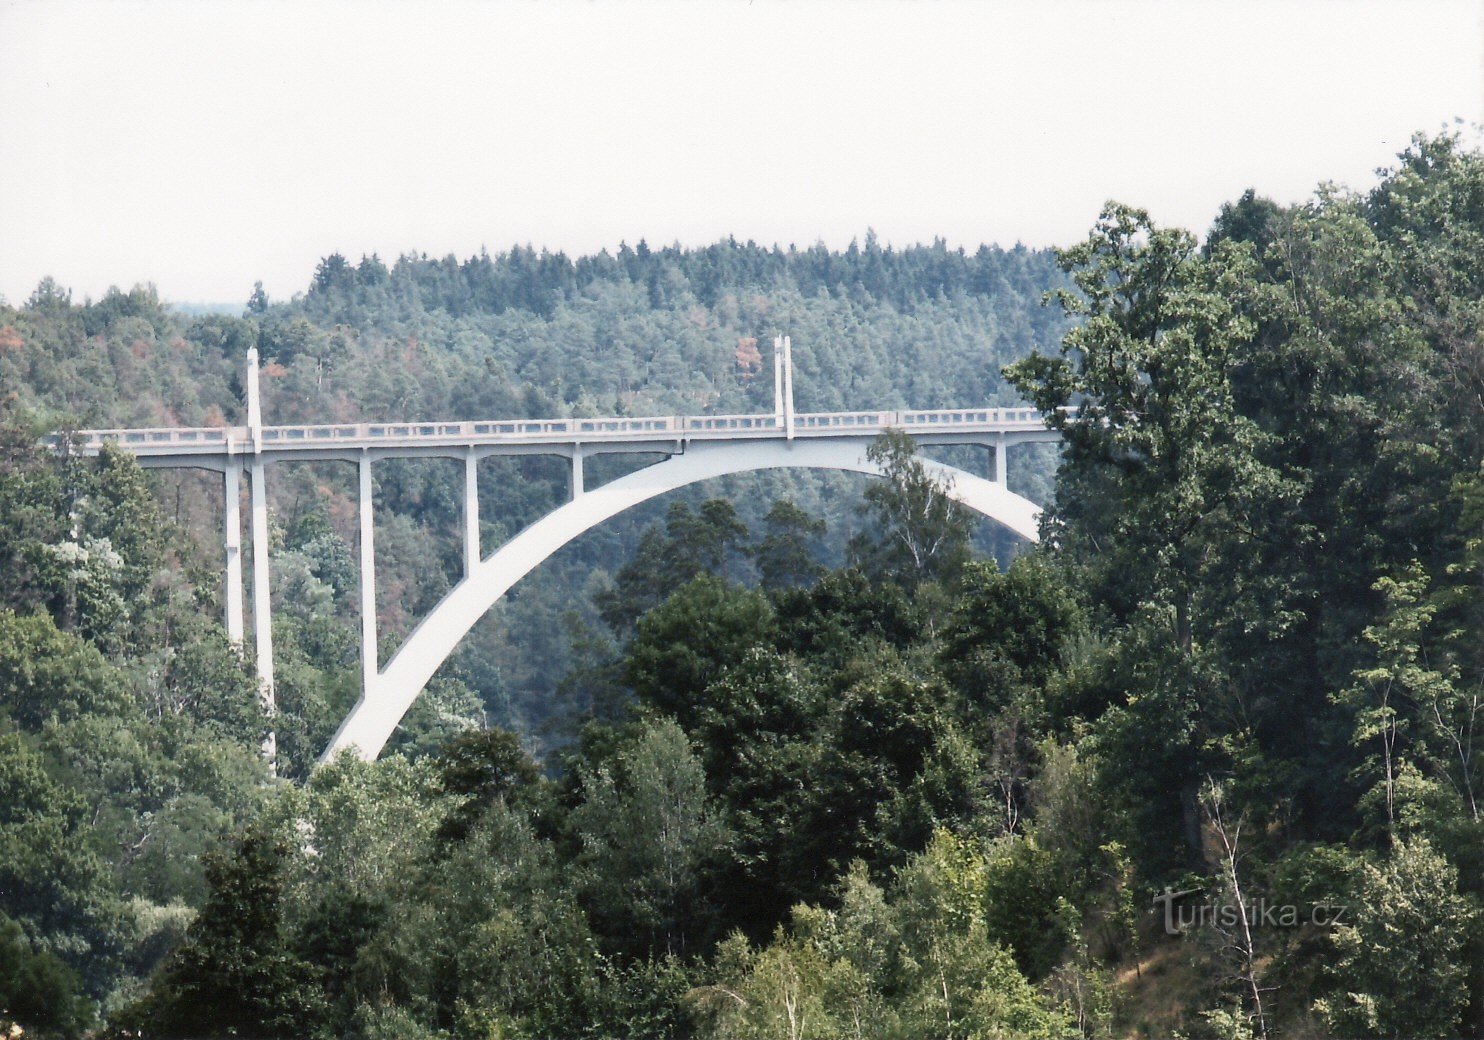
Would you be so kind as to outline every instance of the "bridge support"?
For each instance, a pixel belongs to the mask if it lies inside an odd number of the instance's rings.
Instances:
[[[261,696],[270,721],[275,710],[274,667],[271,627],[271,597],[269,559],[270,553],[264,464],[260,456],[254,456],[250,465],[251,531],[253,554],[253,597],[254,647]],[[271,727],[263,747],[264,755],[271,764],[276,756],[276,737]]]
[[[783,428],[785,421],[784,394],[784,374],[783,337],[779,336],[774,339],[774,377],[775,421],[778,428]]]
[[[358,463],[359,489],[359,572],[361,624],[362,696],[366,699],[374,694],[379,671],[377,639],[372,462],[369,452],[363,452]]]
[[[230,641],[240,649],[244,637],[243,584],[241,549],[240,485],[241,469],[229,455],[224,466],[224,533],[225,569],[223,593],[224,599],[224,624]]]
[[[482,558],[480,535],[477,467],[478,459],[472,446],[464,456],[465,482],[463,506],[464,574],[466,578],[472,573]]]
[[[276,759],[276,732],[272,725],[276,708],[271,613],[270,549],[264,462],[262,456],[262,423],[257,349],[253,347],[248,349],[246,378],[247,432],[251,442],[250,485],[251,534],[253,553],[253,593],[254,649],[261,697],[270,728],[263,744],[263,753],[271,771]],[[235,504],[228,502],[229,512]]]
[[[793,376],[791,352],[791,338],[784,335],[781,339],[782,373],[782,397],[784,426],[787,440],[793,441],[795,434],[795,418]]]
[[[576,499],[584,494],[584,454],[583,447],[580,443],[572,445],[571,466],[569,474],[569,501]]]
[[[995,441],[990,450],[993,464],[993,473],[991,480],[1004,489],[1008,486],[1008,471],[1007,442],[1004,432],[999,432],[996,437]]]

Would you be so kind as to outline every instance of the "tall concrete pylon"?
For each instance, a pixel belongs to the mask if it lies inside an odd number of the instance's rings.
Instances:
[[[774,349],[773,357],[774,367],[774,411],[777,428],[783,428],[785,419],[784,370],[783,336],[776,336],[773,343]]]
[[[782,339],[784,416],[785,422],[785,432],[788,440],[793,440],[795,435],[795,409],[794,405],[793,372],[791,349],[791,337],[784,335]]]
[[[250,450],[250,515],[253,574],[252,586],[254,650],[260,693],[270,726],[263,748],[265,756],[271,764],[276,756],[276,734],[270,724],[276,708],[272,638],[270,554],[265,467],[263,456],[263,430],[259,378],[259,358],[256,346],[248,350],[246,380],[248,446]]]

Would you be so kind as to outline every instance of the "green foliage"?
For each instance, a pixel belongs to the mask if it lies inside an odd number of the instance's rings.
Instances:
[[[950,711],[947,691],[937,680],[920,678],[889,661],[880,661],[875,672],[853,683],[835,702],[821,734],[824,745],[807,801],[801,834],[796,836],[801,859],[829,865],[829,876],[842,872],[852,859],[862,858],[878,868],[899,863],[907,853],[921,849],[937,828],[966,825],[974,809],[979,762]]]
[[[685,951],[688,931],[694,929],[699,863],[711,852],[721,836],[706,803],[705,775],[683,731],[669,719],[647,722],[631,742],[581,776],[583,800],[570,814],[569,824],[580,847],[574,864],[582,873],[581,890],[596,928],[629,951],[675,954]]]
[[[840,669],[874,643],[905,650],[922,636],[924,627],[921,609],[899,585],[874,583],[859,569],[827,572],[811,589],[784,590],[775,596],[777,623],[781,640],[788,648],[818,663],[822,670]]]
[[[20,1026],[26,1036],[78,1038],[91,1023],[91,1009],[83,994],[79,977],[53,954],[38,950],[29,942],[19,924],[0,913],[0,1027],[8,1031],[13,1026]]]
[[[940,658],[945,672],[968,698],[992,710],[1008,706],[997,701],[1008,687],[1044,688],[1056,672],[1062,647],[1084,626],[1082,614],[1061,576],[1039,555],[1019,556],[1005,572],[977,560],[966,567],[951,618],[943,634]]]
[[[732,804],[745,804],[753,800],[741,792],[770,772],[766,750],[789,741],[806,740],[824,717],[825,703],[822,691],[795,663],[766,646],[756,646],[707,688],[704,705],[693,730],[707,766],[707,773]]]
[[[917,456],[916,442],[903,431],[889,430],[878,437],[867,450],[867,459],[880,468],[884,480],[870,485],[864,493],[864,511],[873,523],[850,543],[851,561],[872,577],[911,588],[925,581],[952,579],[965,564],[972,523],[966,510],[950,497],[951,483],[928,470]]]
[[[51,612],[60,628],[74,631],[110,650],[144,619],[139,615],[162,559],[163,539],[151,489],[135,460],[108,445],[93,465],[85,465],[79,460],[43,456],[25,426],[6,423],[2,436],[7,445],[7,457],[0,467],[0,509],[14,520],[0,538],[0,558],[10,564],[0,588],[4,601],[25,614],[43,608]]]
[[[226,741],[245,746],[260,746],[270,727],[259,691],[257,679],[239,651],[230,644],[221,628],[198,617],[186,618],[173,627],[172,637],[178,641],[165,658],[165,671],[155,692],[153,708],[157,711],[191,719],[194,724]]]
[[[436,833],[442,841],[458,841],[464,839],[478,820],[491,809],[499,805],[530,809],[540,805],[542,780],[536,765],[515,734],[499,729],[458,736],[441,749],[436,760],[436,786],[448,806]]]
[[[970,845],[940,833],[923,854],[912,861],[885,892],[870,882],[862,869],[853,869],[844,883],[838,912],[807,905],[796,906],[789,926],[760,949],[736,935],[717,952],[717,983],[696,991],[692,999],[712,1016],[710,1035],[734,1037],[906,1037],[911,1036],[1052,1038],[1073,1036],[1069,1021],[1048,1005],[1016,969],[1006,950],[991,939],[983,922],[982,858]]]
[[[737,926],[754,935],[766,935],[794,902],[827,884],[828,873],[799,841],[811,795],[802,780],[816,773],[824,748],[816,735],[828,714],[824,689],[796,663],[767,647],[755,647],[707,688],[701,719],[691,733],[704,763],[708,787],[715,797],[724,828],[721,842],[704,863],[704,887],[715,915],[711,937]]]
[[[673,502],[667,512],[664,535],[652,527],[641,539],[635,557],[618,571],[613,588],[600,595],[598,601],[604,618],[615,631],[628,632],[637,619],[662,602],[684,584],[702,576],[721,578],[728,560],[739,553],[748,532],[730,502],[720,499],[707,499],[695,514],[684,502]]]
[[[810,584],[819,577],[823,569],[819,563],[816,544],[825,534],[828,526],[824,520],[811,516],[786,498],[774,503],[764,518],[764,536],[751,548],[751,554],[758,569],[761,586],[771,589]]]
[[[1075,914],[1070,899],[1087,896],[1070,885],[1073,880],[1052,851],[1041,847],[1033,838],[1004,838],[992,849],[985,868],[985,920],[989,933],[1013,952],[1020,970],[1031,980],[1041,980],[1058,965],[1069,942],[1074,938],[1068,919],[1070,910],[1075,925]]]
[[[1175,611],[1172,638],[1184,650],[1193,645],[1192,599],[1220,540],[1251,525],[1252,500],[1283,491],[1278,475],[1256,457],[1263,438],[1257,425],[1238,411],[1230,376],[1240,350],[1254,333],[1254,322],[1242,312],[1243,282],[1251,277],[1250,263],[1237,248],[1219,248],[1210,259],[1200,257],[1188,232],[1156,228],[1143,211],[1109,203],[1086,242],[1062,252],[1061,260],[1081,294],[1060,293],[1063,308],[1084,320],[1063,339],[1060,358],[1032,356],[1005,369],[1007,377],[1052,420],[1067,444],[1057,515],[1077,523],[1064,534],[1096,583],[1096,594],[1126,613],[1139,595],[1156,597]]]
[[[0,702],[13,724],[32,732],[39,731],[46,722],[66,722],[87,714],[120,714],[130,706],[121,678],[94,646],[75,635],[59,631],[48,615],[20,617],[8,611],[0,611]]]
[[[1445,1038],[1459,1035],[1462,1011],[1467,1001],[1467,969],[1463,960],[1464,943],[1479,912],[1457,893],[1457,872],[1422,839],[1397,843],[1381,862],[1362,862],[1345,921],[1332,931],[1334,954],[1332,992],[1316,1001],[1316,1009],[1335,1034],[1419,1038]]]
[[[1200,840],[1195,798],[1200,781],[1221,759],[1221,748],[1212,741],[1201,707],[1218,699],[1219,687],[1208,660],[1189,656],[1170,644],[1169,614],[1142,617],[1122,633],[1112,652],[1110,684],[1118,692],[1118,702],[1104,709],[1088,737],[1100,766],[1104,788],[1125,810],[1116,835],[1154,877],[1177,872],[1199,864]]]
[[[394,753],[400,752],[416,757],[431,754],[461,736],[482,730],[487,722],[485,706],[475,691],[458,678],[437,676],[430,681],[403,720],[387,748]]]
[[[326,1009],[311,966],[291,953],[284,934],[283,876],[291,851],[283,840],[260,826],[245,832],[235,849],[213,855],[206,864],[210,895],[187,933],[186,941],[156,975],[149,995],[114,1018],[115,1026],[142,1037],[213,1037],[239,1035],[292,1038],[320,1036]]]
[[[122,910],[109,882],[106,865],[89,845],[85,804],[77,793],[56,782],[47,772],[45,760],[17,734],[0,732],[0,910],[41,941],[40,949],[57,954],[82,972],[91,992],[96,995],[117,967],[123,939]]]
[[[467,838],[413,877],[405,896],[389,908],[387,926],[363,949],[356,971],[363,999],[404,1004],[425,1024],[449,1030],[456,1036],[499,1035],[499,1031],[520,1036],[581,1035],[591,1023],[599,965],[595,942],[569,881],[548,844],[539,839],[522,816],[499,804],[486,812]]]
[[[748,649],[770,641],[774,613],[763,595],[710,577],[699,577],[680,588],[662,604],[641,617],[625,656],[625,678],[638,696],[649,705],[676,718],[685,729],[693,727],[703,710],[705,689],[729,667],[740,661]]]
[[[445,761],[442,776],[428,760],[413,762],[399,756],[389,756],[375,763],[366,763],[347,751],[315,771],[303,790],[303,800],[283,807],[296,811],[294,827],[307,828],[312,839],[313,857],[290,861],[316,882],[312,892],[323,889],[342,890],[372,901],[380,897],[409,865],[421,859],[441,826],[448,826],[443,811],[464,809],[462,798],[489,793],[472,783],[456,790],[448,777],[458,771]],[[440,804],[428,796],[433,788],[445,794]]]

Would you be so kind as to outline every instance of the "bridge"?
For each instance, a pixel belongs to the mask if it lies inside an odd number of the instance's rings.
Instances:
[[[881,475],[865,454],[874,437],[891,428],[903,430],[921,444],[966,444],[987,447],[993,463],[989,479],[923,459],[956,500],[1029,540],[1036,540],[1039,508],[1006,487],[1006,458],[1010,446],[1059,439],[1034,408],[994,408],[808,414],[794,411],[791,342],[782,336],[774,341],[774,412],[769,414],[266,426],[262,423],[257,350],[248,351],[246,425],[229,427],[87,430],[71,435],[72,450],[94,455],[111,443],[134,454],[143,468],[205,469],[222,474],[224,498],[224,621],[229,638],[240,647],[244,639],[241,484],[245,475],[250,485],[253,647],[260,688],[271,719],[274,693],[266,472],[271,465],[297,461],[341,461],[358,466],[360,629],[362,677],[360,697],[326,748],[325,759],[346,748],[374,760],[428,681],[469,630],[509,588],[568,542],[625,509],[689,484],[725,475],[778,467],[822,468]],[[463,577],[416,627],[383,667],[378,654],[372,470],[377,460],[408,457],[452,458],[464,462]],[[569,459],[569,500],[484,557],[480,546],[477,462],[491,455],[549,454]],[[607,453],[659,453],[664,459],[590,490],[584,483],[583,459]],[[263,748],[271,763],[275,750],[271,734]]]

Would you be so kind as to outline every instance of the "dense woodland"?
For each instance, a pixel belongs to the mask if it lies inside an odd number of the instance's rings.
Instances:
[[[638,247],[577,259],[523,249],[472,258],[324,259],[305,293],[278,303],[255,290],[240,315],[184,314],[144,287],[81,303],[50,280],[0,315],[0,1018],[40,1037],[600,1038],[1484,1037],[1484,158],[1444,136],[1417,139],[1370,191],[1322,190],[1289,208],[1248,193],[1224,206],[1200,237],[1111,202],[1083,242],[1065,250],[909,248]],[[251,659],[219,626],[219,483],[144,472],[123,452],[89,460],[40,448],[42,433],[73,426],[237,423],[245,351],[261,349],[267,422],[765,411],[771,409],[771,337],[793,336],[801,410],[1029,402],[1056,414],[1064,447],[1014,457],[1011,485],[1047,506],[1040,546],[1021,547],[952,506],[905,435],[876,442],[886,481],[780,473],[713,482],[636,510],[573,544],[514,589],[434,680],[378,763],[314,761],[357,689],[353,473],[332,463],[271,470],[277,713],[260,709]],[[445,462],[378,463],[377,552],[388,651],[458,574],[458,472]],[[565,472],[555,459],[491,459],[480,473],[486,553],[565,496]],[[598,482],[646,460],[616,458],[589,469]],[[269,728],[279,736],[275,773],[258,752]],[[935,456],[982,467],[971,450]]]

